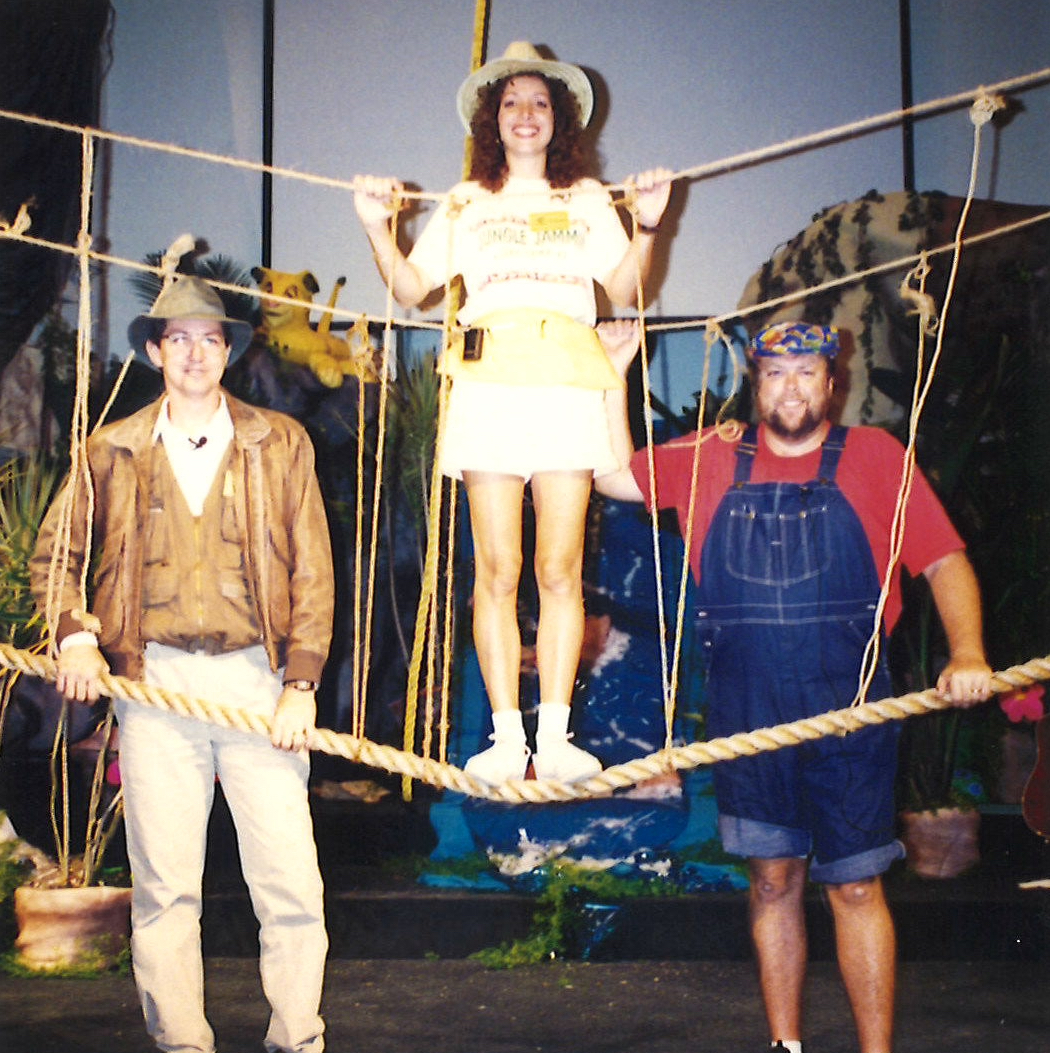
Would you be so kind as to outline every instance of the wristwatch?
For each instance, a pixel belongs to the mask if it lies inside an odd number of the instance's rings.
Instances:
[[[317,682],[304,679],[283,680],[283,686],[287,688],[291,688],[298,691],[308,692],[312,692],[316,691],[318,686]]]

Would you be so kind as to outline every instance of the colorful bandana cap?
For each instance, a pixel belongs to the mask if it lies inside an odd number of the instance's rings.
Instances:
[[[786,322],[770,326],[758,332],[748,345],[748,357],[773,357],[781,355],[818,354],[832,360],[836,358],[840,348],[837,328],[798,322]]]

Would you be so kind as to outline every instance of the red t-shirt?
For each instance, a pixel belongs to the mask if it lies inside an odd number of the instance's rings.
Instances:
[[[868,539],[880,579],[884,581],[890,553],[890,533],[902,475],[905,449],[892,435],[877,427],[850,427],[838,467],[835,481],[860,519]],[[944,556],[965,547],[923,474],[916,468],[905,514],[901,563],[915,576]],[[701,551],[714,513],[734,478],[737,442],[727,442],[705,430],[705,441],[701,444],[689,561],[695,578],[699,580]],[[656,504],[661,508],[675,508],[684,538],[687,524],[696,433],[657,446],[653,452],[656,482]],[[806,483],[817,475],[821,453],[819,448],[799,457],[777,457],[765,443],[764,426],[760,426],[758,447],[749,481]],[[646,449],[635,453],[630,467],[650,508],[649,467]],[[901,601],[898,564],[886,605],[884,622],[889,633],[900,615]]]

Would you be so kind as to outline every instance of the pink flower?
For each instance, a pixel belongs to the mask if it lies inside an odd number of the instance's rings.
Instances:
[[[1038,721],[1044,715],[1043,700],[1045,689],[1043,685],[1037,684],[1025,689],[1019,689],[1000,696],[1000,707],[1012,723],[1018,723],[1023,720]]]

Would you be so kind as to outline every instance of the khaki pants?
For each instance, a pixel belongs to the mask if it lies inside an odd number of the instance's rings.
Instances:
[[[132,951],[134,972],[148,1031],[165,1053],[214,1053],[214,1036],[205,1016],[200,922],[207,827],[218,777],[236,826],[242,868],[260,926],[260,970],[263,988],[272,1010],[264,1047],[269,1051],[322,1051],[324,1043],[319,1007],[328,942],[323,915],[323,895],[307,795],[308,757],[275,749],[265,737],[171,714],[136,703],[118,701],[121,776],[125,791],[127,843],[133,878]],[[281,690],[280,678],[271,673],[262,647],[216,656],[192,654],[150,643],[146,655],[146,682],[187,695],[271,714]]]

